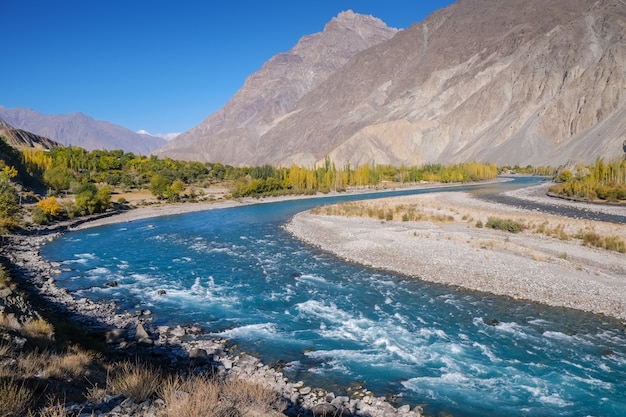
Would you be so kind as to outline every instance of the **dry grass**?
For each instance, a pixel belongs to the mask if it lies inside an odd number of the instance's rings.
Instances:
[[[160,394],[166,405],[166,415],[172,417],[198,417],[215,415],[220,403],[219,398],[220,390],[218,385],[210,378],[206,376],[194,376],[188,379],[184,380],[177,376],[167,379],[163,385]]]
[[[33,391],[22,381],[12,377],[0,379],[0,417],[21,417],[27,415],[28,409],[33,401]]]
[[[138,362],[133,363],[127,361],[113,365],[107,377],[107,392],[115,394],[121,393],[136,402],[143,402],[154,396],[162,382],[161,373],[155,369],[152,365]]]
[[[8,314],[0,313],[0,329],[11,330],[16,330],[20,328],[21,326],[19,322],[13,314]]]
[[[442,209],[441,207],[432,209],[419,204],[411,204],[389,205],[374,201],[360,201],[356,202],[350,202],[340,203],[333,205],[313,208],[312,213],[314,214],[333,215],[351,217],[366,217],[389,221],[427,221],[435,223],[442,223],[455,221],[458,211],[451,209]]]
[[[48,351],[34,351],[27,353],[21,353],[14,359],[15,366],[21,375],[30,376],[34,376],[41,378],[69,379],[87,376],[89,373],[89,367],[97,356],[93,353],[77,348],[70,348],[70,350],[64,353],[52,353]]]
[[[21,334],[25,337],[30,338],[40,338],[47,339],[51,340],[54,335],[54,329],[52,325],[46,321],[42,319],[34,319],[26,322],[19,330]]]
[[[37,413],[37,417],[67,417],[74,414],[70,414],[64,404],[60,403],[59,401],[48,406],[41,410]],[[33,417],[36,415],[31,412],[28,417]]]
[[[217,417],[246,416],[267,416],[275,414],[282,410],[278,394],[269,388],[239,379],[231,379],[227,381],[218,380],[206,375],[196,375],[186,379],[179,377],[173,377],[166,380],[160,393],[166,405],[165,415],[169,417],[196,417],[213,416]]]

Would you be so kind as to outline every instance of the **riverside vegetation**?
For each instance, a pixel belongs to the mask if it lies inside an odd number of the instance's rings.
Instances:
[[[232,197],[279,195],[339,191],[352,187],[383,187],[387,181],[394,185],[424,182],[469,182],[495,178],[500,171],[492,164],[468,163],[449,166],[397,167],[382,165],[347,166],[337,169],[328,158],[323,167],[233,167],[215,163],[186,162],[142,156],[116,151],[89,151],[73,147],[54,148],[50,152],[28,149],[20,152],[0,140],[0,226],[3,234],[20,233],[39,224],[53,223],[63,219],[111,210],[113,195],[123,191],[149,190],[155,198],[168,201],[193,201],[212,198],[203,194],[203,189],[216,184],[227,186]],[[151,410],[165,416],[233,416],[268,415],[281,412],[284,405],[272,390],[251,381],[226,379],[209,374],[196,374],[183,370],[162,369],[156,364],[120,357],[74,323],[69,323],[48,305],[30,302],[33,295],[8,264],[0,270],[0,417],[78,415],[82,411],[65,405],[115,401],[120,396],[138,404],[148,399]],[[382,218],[413,220],[425,215],[414,208],[395,207],[383,211]],[[431,220],[447,221],[456,214],[429,214]],[[546,173],[547,168],[539,169],[514,167],[520,171]],[[591,236],[588,242],[607,242],[607,238]],[[536,225],[544,230],[559,230],[556,226]],[[116,204],[120,207],[126,206],[126,202],[120,198]]]
[[[375,218],[386,221],[426,221],[435,223],[458,222],[464,222],[478,228],[484,227],[514,233],[525,231],[556,238],[564,241],[579,240],[583,245],[600,248],[621,253],[626,253],[626,243],[620,236],[601,234],[590,228],[574,230],[569,230],[565,223],[555,223],[554,218],[549,218],[539,221],[528,221],[524,215],[514,218],[503,218],[496,216],[489,216],[486,220],[473,218],[471,214],[463,213],[457,208],[439,206],[435,207],[423,203],[407,204],[387,204],[376,201],[358,201],[318,207],[312,210],[312,214],[334,215],[338,216]]]

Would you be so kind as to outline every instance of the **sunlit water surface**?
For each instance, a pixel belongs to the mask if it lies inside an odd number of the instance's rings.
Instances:
[[[265,204],[143,220],[69,233],[44,247],[43,255],[70,270],[58,276],[58,285],[69,289],[78,298],[113,300],[123,309],[149,308],[160,324],[198,323],[212,335],[229,338],[245,352],[255,353],[267,363],[284,362],[286,376],[341,393],[347,386],[362,384],[377,395],[399,395],[400,404],[423,405],[427,414],[447,413],[462,416],[626,416],[626,334],[622,323],[597,316],[420,282],[392,273],[382,272],[347,263],[291,238],[281,227],[294,213],[338,199],[327,199]],[[109,289],[104,283],[115,280],[120,285]]]

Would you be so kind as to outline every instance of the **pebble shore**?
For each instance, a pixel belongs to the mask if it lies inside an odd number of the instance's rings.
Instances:
[[[592,230],[626,239],[626,225],[566,218],[481,200],[463,192],[447,192],[383,199],[370,204],[393,206],[416,204],[435,213],[446,213],[456,218],[451,222],[409,221],[388,221],[370,218],[329,215],[314,215],[309,212],[298,213],[285,228],[299,239],[350,261],[373,267],[392,271],[427,281],[542,303],[553,306],[572,308],[626,320],[626,254],[584,246],[577,239],[565,240],[532,232],[513,233],[474,226],[477,220],[486,221],[488,216],[509,217],[538,224],[548,220],[574,230]],[[606,210],[621,216],[626,216],[626,207],[591,205],[546,197],[547,184],[510,193],[513,198],[538,201],[554,205],[577,205],[589,210]]]

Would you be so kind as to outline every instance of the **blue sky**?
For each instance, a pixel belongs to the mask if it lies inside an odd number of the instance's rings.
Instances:
[[[2,62],[0,72],[0,105],[8,107],[27,107],[46,114],[84,113],[98,120],[104,120],[136,131],[142,129],[155,133],[183,132],[200,123],[205,117],[221,108],[243,84],[247,76],[259,69],[270,57],[292,48],[302,36],[322,31],[325,24],[342,11],[350,9],[358,13],[374,15],[391,27],[404,28],[422,20],[433,11],[451,4],[453,0],[257,0],[202,1],[198,0],[0,0],[0,33]]]

